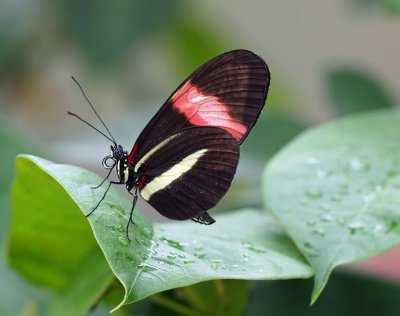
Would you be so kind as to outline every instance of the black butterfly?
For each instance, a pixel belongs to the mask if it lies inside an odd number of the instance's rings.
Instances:
[[[93,213],[105,197],[112,184],[126,184],[126,188],[133,196],[133,203],[126,229],[127,239],[129,224],[133,223],[132,216],[139,192],[144,199],[165,217],[176,220],[191,220],[208,225],[216,221],[206,212],[218,203],[225,194],[230,186],[237,167],[240,152],[239,148],[256,122],[265,103],[270,81],[270,74],[266,63],[258,55],[246,50],[235,50],[217,56],[200,67],[185,80],[168,99],[147,125],[141,133],[129,154],[117,143],[75,79],[83,94],[109,134],[109,137],[89,123],[73,113],[67,112],[86,123],[111,141],[111,154],[103,159],[103,166],[109,170],[107,176],[97,188],[101,186],[109,177],[113,169],[116,169],[119,181],[110,181],[108,186],[101,200],[87,216]]]

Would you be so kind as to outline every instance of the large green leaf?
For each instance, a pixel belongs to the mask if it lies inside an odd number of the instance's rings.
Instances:
[[[225,278],[242,279],[281,279],[310,277],[312,273],[302,257],[289,239],[264,213],[248,210],[217,217],[217,223],[211,226],[204,226],[189,222],[168,224],[153,226],[136,211],[134,219],[135,225],[131,226],[130,232],[131,242],[126,239],[125,228],[131,202],[112,188],[106,199],[89,218],[96,239],[101,248],[110,267],[125,289],[125,297],[121,304],[133,302],[155,293],[168,289],[193,284],[205,280]],[[13,264],[32,280],[61,289],[66,287],[71,275],[78,270],[86,252],[92,248],[94,242],[84,216],[78,211],[78,207],[87,214],[103,195],[103,189],[92,190],[91,186],[95,185],[102,180],[90,172],[76,167],[56,164],[33,156],[22,156],[17,159],[18,178],[14,190],[14,213],[12,227],[11,252]],[[29,209],[22,206],[30,205]]]
[[[50,176],[42,171],[31,161],[27,159],[17,159],[17,178],[13,187],[13,194],[10,251],[10,263],[26,277],[33,282],[50,287],[56,290],[56,294],[50,305],[45,308],[50,315],[52,311],[63,310],[64,315],[76,315],[83,314],[96,300],[104,291],[113,277],[108,265],[104,262],[102,254],[90,231],[86,220],[80,213],[76,205],[68,196],[61,186],[54,182]]]
[[[264,184],[265,202],[268,209],[292,238],[311,264],[315,274],[315,285],[312,301],[316,299],[323,289],[332,270],[338,265],[368,258],[400,243],[400,145],[399,141],[400,129],[400,112],[395,109],[349,117],[305,132],[275,156],[266,169],[264,175]]]

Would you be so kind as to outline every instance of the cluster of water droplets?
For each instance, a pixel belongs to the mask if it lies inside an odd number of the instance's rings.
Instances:
[[[263,246],[257,245],[249,241],[245,240],[240,241],[236,240],[232,240],[229,249],[235,244],[235,253],[230,260],[225,256],[220,254],[220,250],[213,249],[212,246],[205,251],[204,245],[210,243],[209,238],[201,239],[194,239],[187,241],[179,241],[172,237],[162,234],[156,241],[143,239],[143,240],[134,239],[138,242],[148,243],[146,248],[136,252],[141,255],[140,262],[136,265],[140,270],[148,272],[155,271],[163,268],[163,266],[181,266],[193,264],[197,262],[209,265],[211,269],[217,270],[236,271],[246,271],[248,263],[252,263],[251,259],[254,254],[264,254],[268,252]],[[123,254],[124,258],[133,262],[135,260],[131,254],[129,259]],[[118,226],[114,229],[121,232],[122,228]],[[229,242],[229,238],[225,239]],[[123,240],[121,235],[121,242]]]
[[[393,168],[389,169],[387,173],[376,179],[375,175],[369,162],[367,156],[363,158],[352,156],[346,158],[340,157],[332,170],[337,170],[334,172],[323,166],[323,160],[316,156],[310,156],[305,159],[306,166],[315,180],[310,182],[315,183],[314,187],[307,188],[304,192],[304,197],[299,201],[302,208],[307,211],[309,219],[305,223],[307,228],[314,237],[303,243],[303,247],[310,256],[317,256],[319,253],[318,249],[313,244],[313,238],[325,238],[331,230],[329,226],[333,227],[332,233],[337,234],[339,227],[343,227],[351,237],[360,233],[381,234],[386,234],[394,230],[398,225],[396,221],[387,222],[374,220],[373,218],[368,221],[363,218],[362,213],[359,219],[354,219],[354,211],[350,211],[346,214],[345,210],[348,205],[348,201],[353,201],[359,196],[361,196],[358,209],[364,208],[367,203],[371,203],[383,190],[382,183],[389,177],[393,177],[397,174]],[[338,184],[328,191],[329,186],[325,186],[325,181],[330,181]]]

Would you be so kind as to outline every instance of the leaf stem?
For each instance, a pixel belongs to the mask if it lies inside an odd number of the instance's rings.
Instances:
[[[151,295],[151,300],[178,313],[182,315],[189,316],[199,316],[199,314],[188,307],[180,303],[161,294],[156,294],[152,296]]]

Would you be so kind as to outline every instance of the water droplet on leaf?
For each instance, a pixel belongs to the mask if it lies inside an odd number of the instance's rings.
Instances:
[[[143,271],[147,272],[149,271],[153,271],[157,270],[157,267],[151,265],[145,262],[143,262],[137,267]]]
[[[320,217],[321,221],[326,222],[331,222],[333,220],[333,216],[330,214],[322,214]]]
[[[306,163],[309,165],[315,165],[319,163],[319,161],[315,156],[311,156],[306,159]]]
[[[117,237],[119,238],[117,238],[121,245],[126,246],[130,243],[129,242],[128,239],[124,236],[125,237],[119,236]]]
[[[366,224],[364,222],[360,221],[356,221],[349,223],[347,226],[349,230],[351,235],[353,235],[364,230],[366,226]]]
[[[324,229],[323,229],[319,227],[315,228],[312,231],[313,234],[318,236],[320,237],[324,237],[325,235],[325,233]]]

